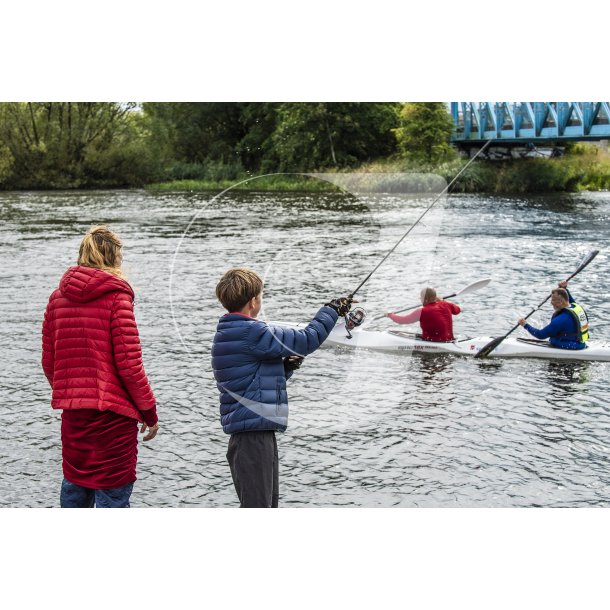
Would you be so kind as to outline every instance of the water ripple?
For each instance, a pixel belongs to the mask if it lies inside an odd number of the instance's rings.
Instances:
[[[216,320],[223,313],[214,296],[214,285],[228,266],[247,265],[266,275],[265,314],[268,319],[305,320],[327,299],[353,289],[421,212],[426,200],[402,200],[397,195],[356,201],[345,195],[243,194],[212,201],[203,193],[92,192],[0,193],[0,304],[2,315],[0,386],[0,506],[57,506],[61,478],[60,415],[49,408],[50,390],[40,368],[40,326],[47,299],[66,267],[74,263],[80,238],[89,225],[107,221],[125,240],[125,266],[136,288],[136,310],[147,370],[159,401],[161,431],[153,443],[141,444],[133,506],[235,506],[236,500],[226,459],[227,438],[219,426],[217,392],[210,369],[210,348]],[[328,348],[309,356],[290,384],[291,410],[289,432],[279,436],[281,501],[284,506],[411,506],[434,507],[609,506],[610,500],[608,375],[610,363],[562,363],[539,361],[477,361],[447,356],[427,357],[344,351]],[[485,276],[494,278],[489,288],[463,300],[456,328],[464,336],[505,332],[559,280],[569,274],[585,251],[602,246],[609,236],[610,196],[600,193],[555,197],[452,197],[404,242],[359,294],[373,315],[417,300],[420,287],[429,283],[449,293]],[[610,294],[603,283],[609,272],[608,255],[602,251],[593,265],[573,282],[573,292],[589,309],[593,337],[610,339]],[[170,268],[178,244],[179,249],[170,297]],[[180,238],[195,212],[199,215],[185,241]],[[543,324],[551,315],[548,307],[533,318]]]

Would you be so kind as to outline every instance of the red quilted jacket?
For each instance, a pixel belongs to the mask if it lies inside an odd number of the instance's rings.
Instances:
[[[56,409],[89,409],[108,410],[143,422],[142,412],[155,407],[155,398],[144,370],[140,342],[133,310],[134,292],[127,282],[105,271],[82,266],[75,266],[68,269],[62,278],[58,289],[52,293],[44,317],[42,366],[52,388],[52,407]]]

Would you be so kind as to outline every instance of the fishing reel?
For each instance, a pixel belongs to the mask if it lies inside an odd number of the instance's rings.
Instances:
[[[356,307],[348,313],[345,317],[345,327],[348,334],[347,335],[348,338],[353,338],[350,331],[361,325],[364,321],[367,315],[365,310],[360,307]]]

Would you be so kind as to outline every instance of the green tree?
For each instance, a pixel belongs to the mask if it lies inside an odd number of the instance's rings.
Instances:
[[[90,158],[99,160],[119,147],[143,137],[141,132],[136,131],[133,116],[136,104],[104,103],[46,102],[35,103],[0,103],[0,144],[9,150],[12,160],[11,177],[4,181],[14,188],[63,188],[92,186],[87,172],[91,167]],[[137,162],[141,151],[135,152],[131,161]]]
[[[107,146],[99,147],[94,145],[88,147],[83,166],[87,186],[142,186],[149,182],[162,179],[165,159],[160,152],[152,144],[150,140],[150,133],[142,113],[137,110],[126,115],[124,128],[114,133],[111,143]]]
[[[145,103],[143,108],[151,133],[151,139],[157,151],[166,151],[175,160],[173,173],[195,178],[206,176],[220,163],[236,164],[248,170],[266,172],[291,170],[298,171],[329,167],[346,167],[396,152],[396,143],[391,130],[398,126],[397,104],[393,103]]]
[[[175,159],[193,163],[201,163],[208,160],[222,160],[231,161],[237,156],[236,147],[245,134],[241,119],[243,103],[227,103],[173,102],[171,103],[143,103],[144,114],[148,118],[152,139],[163,147],[169,147]]]
[[[439,102],[413,102],[404,104],[400,112],[400,126],[394,131],[401,155],[414,161],[434,165],[451,157],[453,150],[450,144],[450,138],[453,131],[453,121],[445,103]]]
[[[243,128],[244,135],[238,144],[236,149],[245,168],[249,170],[265,172],[272,172],[277,170],[278,164],[278,158],[274,148],[273,135],[277,127],[278,111],[281,106],[281,103],[269,103],[246,103],[242,105],[240,120]]]
[[[277,125],[271,139],[278,163],[278,169],[282,171],[302,171],[333,167],[349,167],[361,162],[390,154],[395,151],[395,143],[391,129],[397,126],[396,103],[284,103],[278,108]]]
[[[11,177],[14,160],[10,151],[8,147],[1,142],[0,143],[0,186],[7,182]]]

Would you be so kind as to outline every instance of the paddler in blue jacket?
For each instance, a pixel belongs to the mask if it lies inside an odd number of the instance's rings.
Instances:
[[[555,310],[550,323],[542,329],[538,329],[527,323],[525,319],[521,319],[518,323],[522,326],[532,335],[538,339],[549,339],[550,344],[554,347],[565,349],[579,350],[587,347],[586,342],[589,338],[588,327],[588,318],[586,313],[580,305],[576,303],[567,288],[567,281],[559,282],[559,287],[551,291],[551,304]]]

